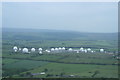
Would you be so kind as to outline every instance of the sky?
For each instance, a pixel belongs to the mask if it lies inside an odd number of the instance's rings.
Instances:
[[[119,0],[0,0],[3,2],[119,2]]]
[[[83,32],[106,32],[104,33],[117,32],[118,30],[118,3],[116,2],[4,2],[2,5],[2,24],[3,28],[27,28],[42,29],[46,29],[63,30],[67,30]]]

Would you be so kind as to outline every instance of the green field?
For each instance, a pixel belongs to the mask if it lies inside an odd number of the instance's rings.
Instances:
[[[18,31],[15,29],[3,29],[3,34],[2,51],[2,55],[3,63],[2,61],[3,69],[3,77],[24,78],[43,78],[56,77],[54,78],[63,77],[67,77],[90,78],[117,78],[118,76],[118,61],[117,57],[119,57],[118,53],[116,53],[118,49],[117,44],[117,33],[85,33],[61,31],[54,31],[49,30],[45,31],[39,30],[24,30],[22,29]],[[72,47],[76,49],[77,49],[81,48],[79,47],[90,48],[97,51],[101,48],[103,48],[108,52],[106,53],[98,53],[100,52],[94,53],[77,53],[71,52],[72,53],[67,52],[55,53],[48,54],[50,53],[43,52],[43,55],[39,55],[37,52],[28,54],[24,54],[21,52],[14,53],[12,49],[15,45],[22,48],[26,47],[29,49],[33,47],[37,48],[41,47],[44,49],[42,50],[49,49],[52,47],[63,47],[63,46],[67,48]],[[45,72],[45,74],[40,74],[38,73]],[[111,53],[113,54],[108,54]]]

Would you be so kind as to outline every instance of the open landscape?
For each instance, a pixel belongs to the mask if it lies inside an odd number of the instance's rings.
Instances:
[[[2,62],[2,78],[10,80],[23,79],[42,79],[40,78],[51,79],[62,78],[67,79],[77,78],[79,79],[86,78],[97,79],[95,78],[106,80],[106,78],[111,79],[109,78],[118,79],[119,75],[118,68],[120,64],[119,60],[120,58],[118,44],[119,44],[118,39],[118,3],[116,2],[76,2],[67,0],[66,2],[62,2],[65,0],[61,0],[61,2],[58,1],[54,2],[49,2],[45,1],[39,2],[3,2],[2,5]]]
[[[84,33],[71,31],[53,30],[30,29],[25,29],[7,28],[3,28],[2,52],[3,77],[10,78],[8,77],[19,78],[51,78],[49,77],[56,78],[64,77],[66,78],[70,77],[87,78],[117,78],[118,76],[118,59],[120,58],[118,54],[118,50],[117,33]],[[89,48],[94,51],[93,53],[89,52],[81,52],[77,53],[73,51],[70,52],[69,49],[71,48],[74,50],[79,50],[81,47],[85,49]],[[50,50],[52,48],[58,48],[61,47],[65,47],[66,51],[58,52],[47,52],[44,50]],[[22,49],[24,48],[28,48],[28,51],[32,53],[25,53],[21,51],[14,52],[14,51],[13,47],[16,46]],[[40,48],[44,49],[43,50],[42,54],[39,54],[38,50],[36,49]],[[31,50],[30,50],[33,46],[36,50],[35,52],[31,52]],[[99,51],[101,48],[104,49],[104,53]]]

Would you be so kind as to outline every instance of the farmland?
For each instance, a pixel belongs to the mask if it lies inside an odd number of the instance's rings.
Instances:
[[[38,78],[55,77],[55,78],[62,77],[70,77],[89,78],[117,78],[118,76],[118,58],[117,60],[118,55],[117,50],[118,50],[117,33],[83,33],[70,31],[50,30],[22,29],[16,30],[18,29],[4,29],[3,27],[3,32],[2,37],[3,35],[2,50],[2,54],[3,64],[2,62],[3,68],[3,77],[23,78],[26,77],[34,78]],[[71,47],[77,49],[81,47],[88,48],[90,48],[97,51],[101,48],[103,48],[108,52],[106,53],[79,53],[78,54],[73,52],[70,53],[66,52],[56,53],[52,53],[50,54],[45,52],[41,55],[40,55],[36,52],[37,53],[24,54],[20,52],[15,53],[13,50],[13,46],[15,46],[15,45],[22,48],[26,47],[30,49],[31,47],[38,48],[42,46],[43,50],[52,48],[53,47],[63,47],[63,46],[67,48]],[[41,72],[45,72],[45,74],[40,75]]]

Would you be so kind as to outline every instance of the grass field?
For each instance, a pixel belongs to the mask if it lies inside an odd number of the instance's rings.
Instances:
[[[91,65],[83,64],[85,65],[81,64],[73,64],[75,65],[71,64],[66,64],[56,63],[53,63],[46,65],[43,67],[38,68],[33,70],[28,71],[32,73],[37,73],[42,71],[46,68],[49,70],[45,73],[47,73],[45,76],[48,74],[51,74],[55,76],[57,75],[61,75],[61,73],[64,73],[64,75],[69,75],[67,76],[74,75],[76,78],[76,76],[81,77],[87,77],[85,78],[89,77],[92,77],[92,76],[95,72],[96,71],[100,72],[95,76],[94,77],[108,77],[109,78],[114,77],[114,78],[118,77],[117,74],[118,73],[117,70],[118,67],[116,66],[107,66],[95,65]],[[36,77],[40,77],[42,75],[36,75],[38,76],[34,76]]]
[[[46,77],[44,78],[53,77],[57,78],[60,77],[70,77],[89,78],[117,78],[118,76],[118,59],[115,57],[118,57],[118,53],[116,53],[118,49],[117,46],[117,37],[116,33],[80,33],[76,32],[52,31],[47,31],[35,30],[37,31],[31,30],[23,30],[17,31],[14,29],[7,29],[3,31],[2,54],[3,62],[2,61],[3,69],[3,77],[24,78],[41,78]],[[15,45],[22,48],[26,47],[30,50],[31,47],[38,48],[42,46],[43,50],[52,48],[53,47],[63,47],[63,46],[67,48],[71,47],[75,49],[79,49],[80,47],[89,48],[90,48],[97,51],[101,48],[103,48],[108,52],[106,53],[85,53],[80,53],[68,52],[54,53],[48,54],[50,53],[43,52],[43,55],[39,55],[36,51],[36,53],[24,54],[21,52],[14,53],[12,49]],[[45,74],[38,74],[42,72],[45,72]],[[111,53],[113,54],[108,54]],[[36,75],[31,75],[34,74]]]
[[[26,74],[27,72],[34,73],[38,73],[43,72],[46,68],[47,70],[45,75],[36,75],[31,77],[37,77],[35,78],[42,77],[69,77],[70,75],[74,75],[74,77],[79,77],[83,78],[86,77],[84,78],[92,77],[93,74],[95,74],[95,72],[99,72],[93,77],[102,78],[100,77],[111,78],[117,78],[118,76],[117,77],[118,71],[118,66],[114,65],[95,65],[91,64],[93,65],[87,64],[70,64],[60,63],[56,63],[41,61],[24,60],[23,60],[11,59],[4,59],[4,62],[3,60],[4,66],[3,64],[3,69],[16,72],[20,72],[16,75],[13,75],[13,77],[24,77],[20,75],[22,74]],[[10,60],[9,61],[8,65],[7,62],[5,65],[6,60]],[[30,77],[28,76],[23,76],[26,77]],[[62,76],[60,75],[63,74]],[[23,71],[25,72],[22,72]],[[59,75],[61,76],[58,76]]]

